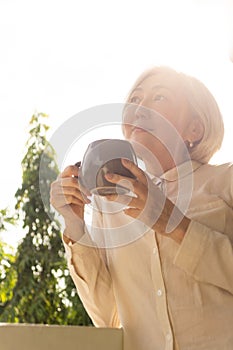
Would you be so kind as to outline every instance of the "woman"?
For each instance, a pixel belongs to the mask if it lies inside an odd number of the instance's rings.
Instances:
[[[116,228],[132,220],[136,233],[127,244],[112,245],[110,249],[81,244],[87,237],[91,242],[91,234],[87,229],[84,222],[84,205],[90,202],[87,191],[80,188],[74,176],[78,176],[78,168],[74,166],[67,167],[52,185],[51,192],[51,203],[63,216],[65,220],[64,242],[67,253],[70,272],[84,305],[96,326],[105,327],[124,327],[124,349],[141,350],[181,349],[204,350],[233,350],[233,209],[232,165],[228,164],[217,166],[213,166],[207,163],[220,146],[223,136],[223,123],[216,101],[208,90],[201,82],[194,78],[165,67],[156,67],[143,73],[136,82],[129,94],[123,117],[123,130],[125,138],[132,143],[139,157],[143,159],[145,166],[145,172],[132,163],[122,160],[124,166],[134,174],[136,179],[123,179],[117,174],[106,174],[108,180],[115,183],[121,180],[134,192],[133,196],[110,196],[107,200],[97,199],[98,210],[94,211],[93,227]],[[108,214],[102,209],[118,203],[127,203],[127,209]]]

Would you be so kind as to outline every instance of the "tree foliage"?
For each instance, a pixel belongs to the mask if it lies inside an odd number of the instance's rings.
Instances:
[[[12,215],[10,214],[8,209],[6,208],[0,210],[0,232],[2,231],[6,231],[7,229],[6,225],[10,224],[14,225],[16,222],[16,218]]]
[[[68,271],[64,255],[64,249],[61,238],[61,230],[59,222],[55,219],[55,214],[49,205],[50,184],[57,176],[58,172],[53,147],[46,141],[46,133],[48,128],[43,122],[46,115],[40,113],[33,115],[30,124],[29,138],[26,145],[26,153],[22,161],[22,186],[16,191],[16,211],[18,216],[23,222],[23,227],[27,233],[18,247],[15,261],[11,261],[11,266],[14,270],[15,276],[15,283],[11,294],[5,298],[5,303],[0,311],[0,322],[15,322],[57,324],[91,325],[91,322],[82,305]],[[41,169],[41,160],[43,160],[43,168]]]
[[[6,302],[12,298],[13,294],[12,292],[16,282],[16,274],[12,266],[15,260],[13,248],[8,245],[4,242],[0,240],[0,315],[2,311]],[[0,232],[7,230],[9,224],[15,224],[15,218],[10,214],[6,207],[5,209],[0,210]]]

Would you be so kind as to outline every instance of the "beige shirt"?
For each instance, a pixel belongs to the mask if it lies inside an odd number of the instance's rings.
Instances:
[[[192,162],[192,167],[185,163],[179,167],[178,172],[173,169],[162,176],[162,187],[167,196],[183,210],[188,217],[192,219],[184,238],[180,245],[168,237],[157,235],[151,230],[145,229],[145,225],[134,221],[134,225],[120,209],[112,213],[106,213],[107,204],[106,200],[99,200],[98,206],[102,205],[103,213],[98,213],[94,209],[94,226],[101,226],[106,228],[102,233],[96,229],[91,238],[97,246],[106,248],[89,247],[79,243],[65,245],[71,274],[80,296],[95,325],[99,327],[124,327],[124,347],[127,350],[233,350],[233,175],[233,166],[229,164],[217,166]]]

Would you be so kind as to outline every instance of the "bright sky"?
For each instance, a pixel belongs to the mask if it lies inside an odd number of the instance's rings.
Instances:
[[[63,123],[75,114],[87,108],[106,103],[122,102],[135,79],[145,69],[155,64],[166,64],[195,76],[203,81],[209,88],[217,99],[223,114],[226,127],[225,140],[221,152],[214,158],[216,162],[232,161],[232,135],[233,101],[232,97],[233,87],[233,64],[230,60],[230,52],[233,45],[233,2],[224,0],[150,0],[128,0],[122,1],[96,0],[0,0],[0,110],[1,120],[0,139],[1,159],[0,188],[0,208],[11,207],[14,203],[13,195],[21,182],[21,170],[20,166],[27,137],[28,123],[34,111],[50,114],[51,135]]]

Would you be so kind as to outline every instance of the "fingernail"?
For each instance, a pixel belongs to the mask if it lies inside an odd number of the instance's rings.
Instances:
[[[122,160],[123,164],[127,164],[125,165],[129,164],[129,160],[124,158],[122,158]]]
[[[114,175],[115,174],[109,173],[105,174],[105,175],[108,179],[112,179]]]
[[[85,197],[84,199],[86,203],[89,203],[87,204],[91,203],[91,200],[87,197]]]

